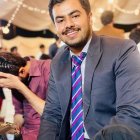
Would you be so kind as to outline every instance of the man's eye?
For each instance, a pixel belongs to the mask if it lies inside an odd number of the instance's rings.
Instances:
[[[58,22],[56,23],[61,23],[65,20],[62,19],[60,19],[56,21]]]
[[[74,15],[73,18],[77,18],[81,15]]]

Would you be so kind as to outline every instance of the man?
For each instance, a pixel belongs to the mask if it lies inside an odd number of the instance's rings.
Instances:
[[[92,31],[92,16],[89,1],[87,0],[50,0],[49,7],[49,11],[56,28],[57,33],[62,41],[69,46],[60,52],[56,56],[52,61],[49,84],[47,94],[46,103],[43,114],[41,118],[41,125],[39,133],[38,140],[73,140],[96,139],[119,140],[130,140],[139,139],[140,123],[140,91],[139,87],[140,83],[140,56],[133,41],[123,40],[117,38],[101,37],[96,36]]]
[[[101,16],[101,22],[103,25],[103,26],[100,30],[96,32],[98,35],[106,35],[114,37],[122,38],[126,37],[124,35],[124,30],[120,29],[117,28],[113,26],[114,15],[112,11],[104,11]]]
[[[41,51],[37,54],[36,59],[39,60],[42,54],[47,54],[45,53],[46,49],[44,44],[40,44],[39,49]]]
[[[40,124],[40,115],[42,114],[45,103],[46,93],[48,82],[49,75],[50,71],[50,60],[43,61],[43,60],[28,59],[28,60],[12,54],[10,53],[0,53],[0,72],[1,70],[0,74],[0,87],[4,87],[13,89],[13,93],[14,97],[13,98],[13,102],[15,106],[15,114],[14,121],[17,126],[21,132],[23,140],[27,140],[31,139],[36,140],[37,138],[39,128]],[[2,73],[5,72],[7,73]],[[16,92],[18,91],[19,93]]]

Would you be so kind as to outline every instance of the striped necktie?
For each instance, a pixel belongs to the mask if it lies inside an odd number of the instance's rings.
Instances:
[[[81,64],[84,59],[86,55],[86,53],[82,52],[78,57],[76,56],[72,56],[72,61],[74,65],[74,67],[72,69],[72,92],[71,109],[71,115],[72,119],[71,130],[71,140],[84,140],[84,134],[83,117],[83,109],[82,92],[82,81],[81,68]]]

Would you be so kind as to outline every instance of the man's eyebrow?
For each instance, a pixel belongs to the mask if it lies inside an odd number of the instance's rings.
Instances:
[[[80,11],[79,10],[75,10],[70,13],[68,14],[71,15],[75,13],[80,13]]]
[[[64,18],[64,16],[58,16],[54,19],[63,18]]]
[[[71,12],[67,15],[71,15],[75,13],[80,13],[80,11],[79,10],[75,10]],[[63,18],[64,18],[64,16],[58,16],[54,19]]]

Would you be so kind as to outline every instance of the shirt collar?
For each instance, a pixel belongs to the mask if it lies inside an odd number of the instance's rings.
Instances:
[[[39,60],[32,59],[30,60],[31,64],[29,72],[29,76],[33,77],[31,76],[33,76],[37,77],[35,76],[40,76],[41,74],[39,67]]]

